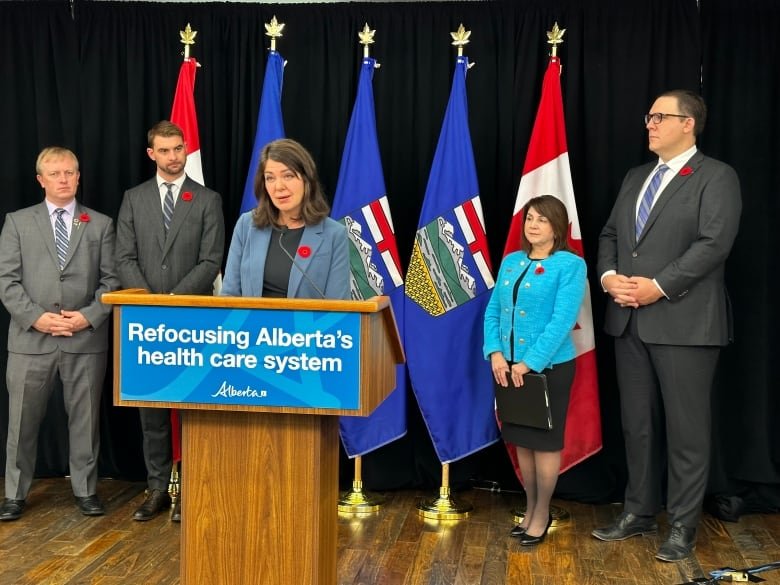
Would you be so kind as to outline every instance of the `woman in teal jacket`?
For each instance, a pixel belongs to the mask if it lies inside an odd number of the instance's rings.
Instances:
[[[568,247],[567,238],[569,221],[564,203],[552,195],[543,195],[530,200],[524,209],[524,234],[521,251],[508,254],[501,264],[495,286],[486,309],[484,328],[484,356],[490,360],[495,381],[503,386],[508,386],[510,377],[515,387],[523,386],[523,376],[531,371],[547,375],[553,428],[545,430],[506,423],[502,423],[502,435],[505,441],[516,446],[517,457],[527,497],[526,513],[522,523],[511,530],[511,535],[519,537],[522,545],[535,545],[543,541],[551,522],[550,503],[558,477],[570,391],[574,376],[576,351],[571,335],[586,289],[586,263]]]

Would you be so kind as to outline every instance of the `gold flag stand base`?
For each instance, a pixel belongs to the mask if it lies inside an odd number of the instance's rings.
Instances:
[[[172,467],[171,474],[169,481],[168,492],[171,498],[172,503],[176,503],[180,496],[180,488],[181,484],[180,480],[179,463],[175,462]]]
[[[449,478],[449,464],[442,464],[442,485],[439,491],[439,497],[435,499],[420,502],[417,506],[418,513],[426,519],[441,520],[460,520],[468,517],[473,508],[470,504],[458,504],[450,497]]]
[[[556,526],[570,519],[570,512],[565,508],[555,505],[550,505],[550,513],[553,519],[551,526]],[[520,524],[525,517],[526,509],[524,504],[523,506],[516,508],[511,511],[515,524]]]
[[[352,486],[352,490],[344,493],[338,502],[338,512],[344,514],[353,514],[357,515],[370,514],[378,512],[385,500],[384,496],[362,492],[362,457],[358,455],[355,459],[355,472]]]
[[[385,501],[384,497],[380,495],[366,493],[362,491],[362,482],[358,481],[353,481],[352,490],[344,493],[338,501],[338,512],[346,514],[369,514],[378,512]]]

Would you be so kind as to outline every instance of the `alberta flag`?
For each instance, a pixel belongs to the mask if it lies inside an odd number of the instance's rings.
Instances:
[[[403,340],[403,281],[393,225],[387,197],[377,136],[372,81],[376,60],[365,56],[362,61],[357,96],[348,131],[331,216],[346,224],[350,246],[351,293],[353,301],[380,295],[389,295],[400,333]],[[397,387],[369,417],[340,417],[340,435],[348,457],[361,456],[401,437],[406,433],[406,365],[398,365],[396,373]]]
[[[497,441],[499,437],[494,414],[494,400],[491,368],[482,355],[484,310],[494,283],[492,276],[468,121],[468,110],[465,83],[468,65],[467,57],[458,56],[451,93],[430,174],[406,279],[405,291],[404,340],[411,383],[439,460],[443,463],[456,461]]]
[[[283,78],[284,60],[277,51],[271,50],[268,57],[258,116],[256,133],[248,172],[241,204],[240,214],[253,209],[258,204],[254,192],[254,183],[259,163],[260,154],[264,146],[270,142],[285,137],[281,105],[281,98]]]
[[[187,152],[187,159],[185,165],[185,172],[189,177],[202,185],[205,185],[202,167],[197,117],[194,96],[195,79],[198,65],[196,60],[190,57],[185,59],[181,65],[173,102],[170,121],[182,129]],[[178,409],[171,409],[172,433],[172,447],[173,459],[176,463],[181,460],[181,441]]]
[[[559,57],[553,56],[550,60],[543,82],[541,99],[531,137],[504,253],[507,254],[520,248],[523,231],[522,209],[532,197],[542,194],[553,194],[565,204],[570,222],[568,244],[582,257],[583,249],[569,162],[560,78],[561,68]],[[576,349],[576,372],[571,391],[561,463],[561,472],[565,471],[601,449],[602,443],[594,334],[590,292],[586,287],[586,295],[581,306],[572,336]],[[511,448],[509,451],[517,472],[515,448]]]

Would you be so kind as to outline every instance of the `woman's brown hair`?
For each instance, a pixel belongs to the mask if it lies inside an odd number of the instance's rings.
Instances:
[[[260,228],[273,225],[279,226],[279,211],[273,204],[265,186],[265,168],[269,160],[283,164],[296,174],[304,183],[304,193],[302,203],[300,219],[307,225],[313,225],[320,222],[329,215],[330,209],[323,192],[312,155],[299,143],[290,139],[281,139],[269,143],[263,148],[254,182],[254,190],[258,203],[253,213],[253,220],[255,225]]]
[[[553,230],[554,240],[551,254],[561,250],[573,252],[568,243],[569,220],[567,210],[562,201],[553,195],[542,195],[533,198],[527,202],[523,209],[523,221],[525,222],[528,212],[531,208],[535,209],[537,213],[547,218]],[[526,241],[525,237],[521,235],[521,247],[526,253],[530,253],[532,245]]]

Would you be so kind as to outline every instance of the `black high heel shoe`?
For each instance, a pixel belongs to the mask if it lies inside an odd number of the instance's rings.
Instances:
[[[543,542],[553,521],[552,515],[550,514],[547,525],[544,531],[541,535],[537,536],[533,536],[524,531],[519,537],[520,544],[523,546],[534,546]]]
[[[515,525],[510,532],[510,537],[519,537],[523,536],[526,532],[526,528],[519,525]]]

